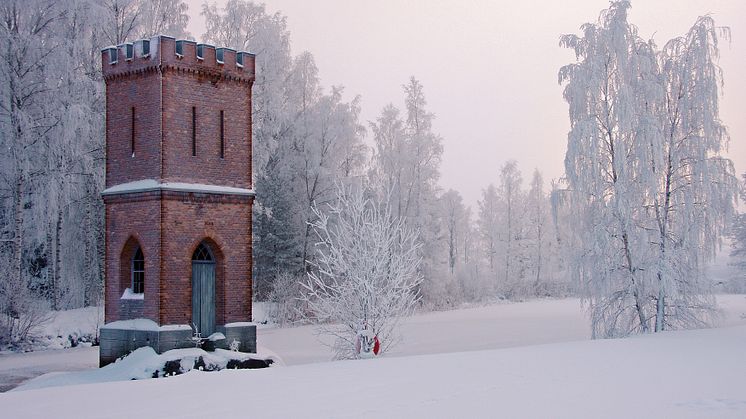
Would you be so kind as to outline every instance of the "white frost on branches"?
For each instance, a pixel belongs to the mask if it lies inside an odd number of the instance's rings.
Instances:
[[[566,84],[564,96],[569,105],[571,125],[565,162],[568,185],[573,197],[568,200],[577,214],[575,272],[589,304],[594,337],[613,337],[632,333],[705,325],[714,307],[710,283],[703,273],[704,264],[712,259],[733,213],[737,183],[731,161],[719,155],[727,147],[728,133],[718,116],[718,102],[723,76],[718,65],[718,36],[729,38],[729,30],[716,27],[711,17],[700,17],[685,36],[671,40],[660,51],[652,41],[644,41],[638,35],[636,27],[627,22],[628,1],[613,1],[609,9],[602,12],[598,23],[582,25],[583,36],[564,35],[560,45],[573,49],[579,61],[561,68],[559,81]]]
[[[405,226],[403,219],[393,216],[388,202],[377,204],[365,198],[362,191],[352,191],[346,188],[339,188],[336,202],[323,211],[314,205],[317,220],[311,225],[318,239],[315,265],[304,285],[306,293],[303,299],[307,303],[314,320],[318,322],[320,333],[335,337],[333,348],[336,359],[357,358],[356,339],[361,332],[370,333],[380,340],[383,353],[397,341],[396,331],[400,318],[410,315],[419,296],[416,290],[422,279],[418,272],[420,261],[417,233]]]

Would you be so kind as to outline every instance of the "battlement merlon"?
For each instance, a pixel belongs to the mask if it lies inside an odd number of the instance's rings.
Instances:
[[[217,48],[208,44],[199,44],[193,41],[185,40],[177,40],[173,37],[162,35],[158,35],[148,39],[139,40],[132,43],[126,43],[102,49],[102,70],[105,79],[109,79],[157,69],[165,70],[170,69],[202,73],[214,77],[218,77],[252,83],[255,78],[255,55],[251,53],[242,51],[238,52],[229,48]]]

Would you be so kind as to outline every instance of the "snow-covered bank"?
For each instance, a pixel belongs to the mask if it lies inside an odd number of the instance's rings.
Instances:
[[[229,368],[231,361],[261,360],[270,359],[272,363],[282,365],[282,360],[273,353],[260,349],[257,354],[250,354],[218,349],[213,352],[207,352],[198,348],[175,349],[158,355],[151,347],[143,347],[136,350],[124,358],[102,368],[97,368],[85,371],[47,374],[32,380],[14,390],[18,391],[63,386],[101,383],[108,382],[149,379],[184,373],[193,369],[202,368],[208,371],[214,371]],[[254,366],[254,368],[260,368],[265,366]],[[175,365],[168,366],[175,361]]]
[[[484,351],[324,363],[259,370],[222,371],[209,373],[195,372],[165,379],[107,383],[7,393],[0,395],[3,414],[13,418],[50,417],[77,418],[105,416],[111,418],[152,417],[166,418],[201,417],[401,417],[493,417],[614,418],[619,417],[734,418],[746,416],[746,365],[743,361],[743,349],[746,345],[746,325],[729,328],[674,332],[623,339],[574,342]]]

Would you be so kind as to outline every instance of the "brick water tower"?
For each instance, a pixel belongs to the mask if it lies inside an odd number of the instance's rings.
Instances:
[[[102,194],[105,204],[106,223],[105,288],[105,325],[101,330],[100,362],[102,366],[139,347],[150,346],[160,353],[174,348],[193,347],[195,336],[210,337],[216,346],[234,345],[246,352],[256,351],[256,329],[252,323],[252,207],[254,196],[252,185],[252,85],[255,78],[254,54],[161,36],[108,48],[102,50],[102,63],[106,89],[106,188]]]

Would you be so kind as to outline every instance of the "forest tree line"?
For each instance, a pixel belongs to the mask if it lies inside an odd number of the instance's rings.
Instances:
[[[342,86],[323,87],[311,52],[294,55],[285,16],[267,11],[264,5],[244,0],[230,0],[222,7],[205,4],[200,11],[206,22],[206,32],[199,41],[256,53],[257,76],[253,90],[253,138],[256,199],[254,218],[254,297],[277,302],[278,316],[292,321],[300,284],[314,268],[316,239],[310,226],[319,221],[316,209],[334,201],[339,186],[363,187],[373,202],[385,202],[408,227],[418,232],[421,262],[420,306],[440,308],[489,299],[571,295],[581,290],[584,278],[574,274],[585,256],[577,254],[578,241],[587,240],[574,231],[578,213],[573,212],[575,179],[593,175],[573,172],[570,181],[547,182],[537,169],[525,180],[515,161],[495,165],[496,183],[486,185],[475,209],[467,205],[458,191],[441,189],[438,184],[444,143],[433,127],[435,116],[428,108],[424,86],[414,77],[403,81],[402,96],[381,110],[375,121],[361,121],[360,97],[345,100]],[[0,6],[0,207],[0,309],[9,319],[22,313],[102,304],[103,268],[103,205],[99,195],[104,185],[104,86],[100,65],[101,48],[162,34],[190,40],[188,6],[181,0],[5,0]],[[613,213],[604,221],[624,226],[635,221]],[[724,231],[719,229],[708,243],[716,243]],[[741,248],[746,246],[740,217]],[[564,44],[573,48],[575,40],[567,38]],[[573,97],[567,93],[573,119]],[[569,91],[573,85],[571,75],[566,76]],[[650,201],[640,204],[650,211]]]

